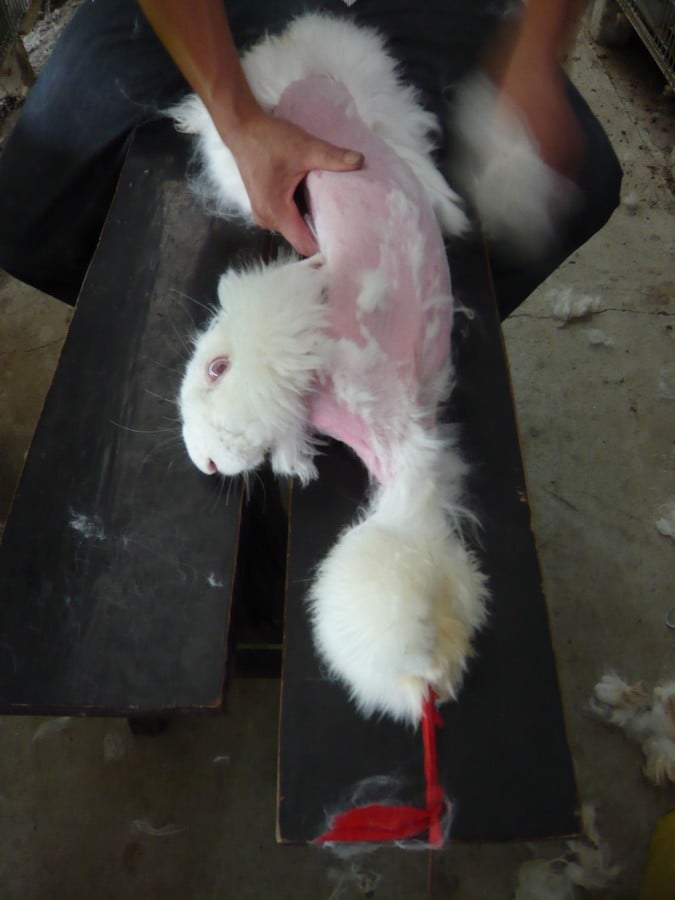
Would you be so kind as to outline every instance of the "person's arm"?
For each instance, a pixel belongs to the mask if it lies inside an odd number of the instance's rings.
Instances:
[[[585,5],[585,0],[529,0],[515,29],[507,32],[501,46],[497,46],[492,60],[487,67],[507,103],[512,103],[523,117],[537,142],[542,159],[553,168],[566,175],[573,177],[584,151],[582,132],[567,99],[563,71],[561,63],[573,38],[578,19]]]
[[[303,220],[294,201],[294,194],[299,184],[311,169],[350,170],[359,168],[363,162],[362,155],[327,143],[312,137],[300,128],[266,113],[257,102],[246,80],[231,33],[222,0],[197,0],[188,4],[183,0],[139,0],[139,4],[149,22],[192,87],[204,102],[223,140],[234,155],[247,190],[256,222],[263,227],[280,232],[303,255],[312,255],[317,249],[316,241]]]

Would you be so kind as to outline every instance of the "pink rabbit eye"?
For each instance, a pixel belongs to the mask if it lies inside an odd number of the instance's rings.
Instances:
[[[207,371],[209,379],[212,383],[216,383],[226,373],[229,368],[230,362],[228,357],[218,357],[210,362]]]

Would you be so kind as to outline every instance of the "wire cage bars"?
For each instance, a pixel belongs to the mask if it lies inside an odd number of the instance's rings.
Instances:
[[[17,38],[19,25],[29,6],[30,0],[0,0],[0,62],[3,60],[6,53],[9,48]]]
[[[618,0],[619,5],[633,26],[650,53],[661,69],[667,80],[670,90],[675,90],[675,0]]]

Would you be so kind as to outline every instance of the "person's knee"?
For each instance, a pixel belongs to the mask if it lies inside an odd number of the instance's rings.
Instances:
[[[621,188],[623,176],[623,171],[617,156],[607,141],[608,151],[603,154],[602,161],[602,171],[597,173],[598,177],[595,180],[595,189],[592,193],[592,198],[595,230],[599,230],[607,221],[620,204],[621,198]]]
[[[586,143],[586,151],[577,179],[577,183],[583,198],[583,209],[577,222],[573,223],[579,230],[580,244],[605,225],[620,203],[623,172],[618,158],[605,131],[582,97],[571,84],[569,90],[571,103],[582,127]]]

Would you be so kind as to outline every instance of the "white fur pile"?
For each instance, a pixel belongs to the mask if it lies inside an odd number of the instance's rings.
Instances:
[[[592,711],[604,721],[623,729],[629,737],[641,744],[646,759],[643,769],[646,778],[656,785],[663,785],[668,782],[675,783],[675,679],[654,688],[651,698],[642,683],[629,684],[614,673],[608,673],[596,684],[590,704]]]
[[[599,890],[607,887],[619,873],[619,867],[611,864],[608,844],[602,839],[596,825],[594,809],[585,805],[582,811],[584,837],[567,842],[567,851],[564,855],[548,860],[531,860],[523,864],[519,870],[514,900],[573,900],[577,895],[577,887],[589,890]]]
[[[659,508],[659,519],[657,519],[655,525],[660,534],[675,540],[675,499],[671,499]]]
[[[603,309],[600,297],[586,294],[576,294],[572,288],[567,286],[560,288],[553,288],[549,290],[548,295],[554,317],[560,322],[561,327],[572,321],[587,318]]]
[[[332,674],[344,683],[358,708],[366,715],[383,712],[403,721],[419,723],[424,698],[431,685],[443,700],[457,695],[471,649],[471,637],[485,620],[486,583],[472,554],[466,549],[460,535],[464,468],[451,437],[434,424],[437,404],[446,398],[451,382],[449,365],[423,389],[423,399],[394,443],[395,475],[387,485],[372,484],[369,503],[357,522],[345,530],[319,568],[308,598],[317,649]],[[330,372],[330,341],[321,339],[328,270],[320,255],[304,262],[290,258],[268,267],[224,275],[219,288],[220,309],[197,341],[183,381],[180,400],[184,437],[191,458],[202,471],[234,474],[255,468],[269,452],[274,470],[307,481],[315,475],[312,437],[307,424],[307,398],[314,385]],[[435,168],[430,155],[437,122],[418,105],[413,91],[402,83],[378,35],[337,19],[309,14],[294,21],[282,35],[265,39],[244,57],[243,66],[255,94],[264,107],[271,110],[288,84],[312,74],[329,74],[347,87],[364,122],[406,160],[425,190],[441,225],[454,233],[466,224],[453,192]],[[223,214],[239,213],[251,218],[250,204],[233,158],[219,137],[200,99],[192,96],[170,112],[180,129],[197,136],[206,194]],[[205,375],[213,358],[227,358],[230,368],[215,385]]]

